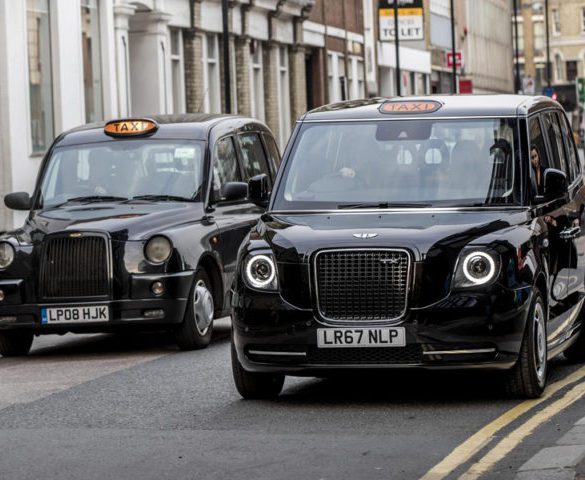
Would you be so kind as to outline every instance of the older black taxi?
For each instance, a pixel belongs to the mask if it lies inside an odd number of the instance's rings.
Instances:
[[[163,328],[172,330],[180,347],[184,349],[203,348],[210,342],[214,318],[229,313],[231,289],[235,273],[238,248],[264,209],[247,201],[247,178],[262,174],[271,182],[280,161],[278,149],[269,128],[255,120],[233,116],[189,114],[123,120],[85,126],[65,133],[57,138],[43,160],[34,194],[14,193],[4,197],[8,208],[30,211],[23,227],[0,235],[0,354],[7,356],[28,353],[34,334],[77,332],[99,332],[127,328]]]
[[[585,241],[583,234],[584,194],[582,168],[565,113],[559,104],[546,97],[498,96],[457,96],[368,100],[331,105],[311,111],[300,119],[287,149],[268,208],[240,250],[233,313],[232,365],[236,386],[243,397],[271,397],[281,392],[285,375],[316,376],[352,369],[397,368],[479,368],[501,370],[510,395],[539,397],[545,388],[548,360],[562,352],[571,360],[585,360],[585,334],[581,334],[583,318]],[[268,176],[250,179],[250,200],[262,205],[268,201]]]

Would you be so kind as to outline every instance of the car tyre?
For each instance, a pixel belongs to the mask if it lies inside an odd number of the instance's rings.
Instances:
[[[508,374],[506,385],[507,393],[515,397],[528,398],[537,398],[541,396],[546,386],[547,366],[547,337],[546,333],[547,319],[546,308],[540,292],[536,292],[532,300],[527,323],[518,359],[512,370]]]
[[[34,335],[32,331],[6,331],[4,332],[0,332],[0,355],[5,357],[24,356],[28,354],[32,345]]]
[[[285,376],[281,374],[262,373],[250,372],[246,371],[238,360],[234,345],[232,339],[231,350],[231,359],[233,376],[236,387],[240,395],[245,399],[271,399],[275,398],[281,393],[284,384]]]
[[[175,331],[175,340],[180,349],[185,350],[192,350],[201,349],[207,347],[211,340],[213,328],[214,310],[214,298],[210,280],[205,270],[200,267],[195,273],[193,284],[189,297],[188,303],[183,321]]]

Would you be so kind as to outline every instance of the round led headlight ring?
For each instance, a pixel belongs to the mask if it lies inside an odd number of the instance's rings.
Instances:
[[[481,285],[491,281],[496,273],[496,265],[492,256],[485,252],[478,251],[468,254],[465,258],[463,264],[463,272],[467,280],[476,285]]]
[[[170,241],[166,237],[162,236],[153,236],[147,243],[145,247],[145,256],[150,262],[158,264],[165,262],[170,256],[172,252],[172,246]]]
[[[6,242],[0,242],[0,269],[4,269],[11,265],[14,260],[15,252],[14,247],[10,243]]]
[[[274,261],[269,256],[263,255],[256,255],[249,259],[246,266],[246,277],[251,286],[258,288],[265,288],[271,284],[275,278],[276,272]]]

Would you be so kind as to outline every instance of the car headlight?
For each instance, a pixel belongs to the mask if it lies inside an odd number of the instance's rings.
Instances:
[[[162,236],[153,236],[147,243],[145,247],[145,256],[150,262],[158,264],[166,261],[170,256],[172,252],[172,246],[170,241],[166,237]]]
[[[15,256],[15,252],[14,248],[10,243],[6,242],[0,242],[0,269],[4,269],[11,265],[13,261]]]
[[[247,258],[244,267],[244,276],[248,285],[253,288],[267,290],[277,290],[278,285],[276,265],[272,255],[268,254],[259,254],[257,255],[252,255]]]
[[[454,278],[454,287],[459,288],[482,286],[486,285],[494,281],[500,270],[500,257],[494,252],[479,248],[466,248],[460,254]]]

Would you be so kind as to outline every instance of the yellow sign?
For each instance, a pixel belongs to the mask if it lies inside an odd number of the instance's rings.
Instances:
[[[129,119],[127,120],[111,121],[106,124],[104,128],[105,133],[112,136],[133,136],[142,135],[153,132],[159,127],[154,121],[146,119]]]
[[[383,103],[380,107],[380,113],[387,113],[398,114],[405,113],[432,113],[441,108],[442,104],[436,101],[409,101],[390,101]]]

